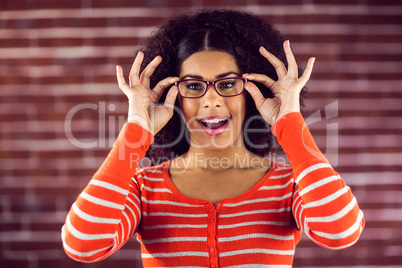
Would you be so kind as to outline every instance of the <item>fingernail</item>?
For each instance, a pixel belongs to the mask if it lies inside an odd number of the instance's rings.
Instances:
[[[287,40],[289,46],[290,48],[290,40]]]
[[[266,51],[268,51],[264,48],[266,47],[261,46],[260,48]]]

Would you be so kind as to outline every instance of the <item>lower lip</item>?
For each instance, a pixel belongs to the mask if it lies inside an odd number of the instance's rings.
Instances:
[[[200,122],[201,125],[206,134],[210,135],[211,136],[219,135],[223,133],[227,127],[229,123],[229,120],[226,124],[219,128],[215,129],[211,129],[206,127]]]

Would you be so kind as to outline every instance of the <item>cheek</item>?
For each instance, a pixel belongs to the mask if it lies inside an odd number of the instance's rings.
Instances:
[[[181,113],[184,120],[187,123],[190,119],[195,117],[197,113],[197,107],[196,103],[192,100],[181,98],[179,100]]]
[[[246,97],[242,95],[241,95],[237,101],[233,101],[228,103],[228,106],[230,110],[234,113],[233,116],[236,116],[237,120],[241,121],[240,122],[240,124],[242,124],[246,114]]]

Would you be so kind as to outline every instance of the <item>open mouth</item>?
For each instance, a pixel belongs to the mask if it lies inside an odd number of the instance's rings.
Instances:
[[[206,134],[213,136],[219,135],[223,133],[228,125],[230,120],[230,117],[214,117],[212,118],[206,118],[199,120],[199,122]]]
[[[207,128],[212,129],[217,129],[222,127],[228,123],[229,118],[214,118],[216,119],[211,119],[203,120],[202,119],[201,124]]]

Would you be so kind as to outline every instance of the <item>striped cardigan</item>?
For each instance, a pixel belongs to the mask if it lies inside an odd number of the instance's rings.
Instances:
[[[295,248],[300,240],[302,232],[319,245],[331,249],[341,249],[350,246],[356,242],[364,226],[363,214],[349,188],[331,166],[317,148],[307,127],[300,113],[291,113],[281,118],[272,128],[289,159],[291,165],[273,164],[265,176],[249,190],[236,198],[226,199],[214,204],[208,201],[186,197],[176,189],[169,177],[169,161],[149,168],[135,168],[153,141],[152,135],[144,129],[134,124],[125,124],[114,147],[100,168],[72,206],[62,230],[62,236],[65,252],[73,259],[84,262],[94,262],[104,259],[116,251],[135,233],[141,245],[143,267],[291,267]]]

